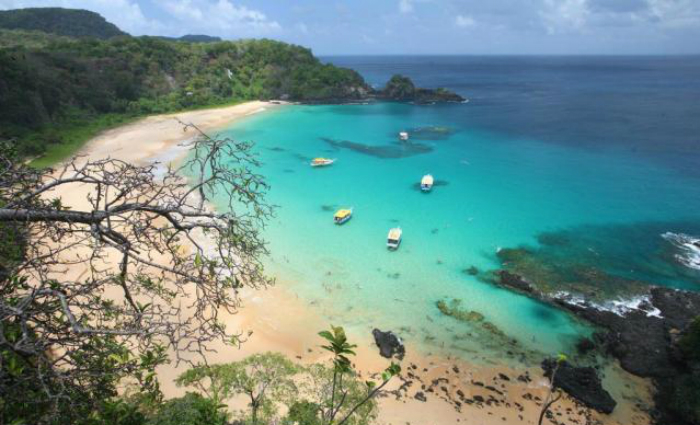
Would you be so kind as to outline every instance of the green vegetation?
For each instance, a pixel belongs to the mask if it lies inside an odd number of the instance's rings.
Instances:
[[[250,40],[210,43],[183,43],[148,37],[135,38],[123,37],[105,41],[92,39],[82,40],[35,41],[32,48],[18,44],[20,37],[13,32],[5,32],[3,37],[11,38],[3,44],[11,46],[0,50],[0,138],[15,140],[22,155],[28,156],[49,155],[39,164],[47,165],[70,154],[86,140],[101,130],[143,115],[218,105],[247,100],[280,98],[293,100],[318,102],[364,97],[369,90],[362,78],[354,71],[323,64],[307,49],[270,40]]]
[[[96,13],[85,10],[54,8],[27,8],[4,11],[0,11],[0,28],[28,30],[33,31],[37,30],[53,34],[74,37],[89,37],[107,39],[112,37],[128,35]]]
[[[693,363],[700,365],[700,315],[694,319],[679,341],[679,346],[684,356],[684,358]]]
[[[376,415],[375,397],[392,378],[400,372],[400,366],[393,364],[382,373],[381,382],[367,381],[362,383],[353,369],[349,357],[353,355],[354,346],[348,342],[343,327],[331,327],[331,331],[324,331],[319,334],[329,343],[322,347],[333,354],[332,368],[319,364],[308,366],[297,365],[279,353],[255,354],[240,361],[223,364],[196,366],[182,374],[177,380],[178,385],[195,387],[210,400],[210,406],[218,406],[218,413],[224,417],[234,416],[241,422],[253,424],[281,422],[287,424],[298,423],[306,425],[321,425],[342,424],[365,425]],[[233,414],[226,411],[225,402],[237,396],[244,396],[249,402],[250,411]],[[280,406],[286,406],[287,417],[277,417]]]
[[[683,360],[686,362],[688,373],[681,376],[674,384],[670,405],[685,422],[692,423],[700,423],[700,316],[697,316],[684,332],[678,342],[678,346],[681,352]]]
[[[50,34],[40,31],[14,30],[4,29],[0,28],[0,49],[15,47],[23,47],[31,49],[35,49],[44,48],[52,43],[61,42],[69,42],[75,40],[74,38]]]

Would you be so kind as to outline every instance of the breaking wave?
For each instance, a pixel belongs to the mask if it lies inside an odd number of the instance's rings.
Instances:
[[[674,256],[677,261],[688,267],[696,270],[700,270],[700,238],[681,233],[666,232],[661,236],[666,240],[673,244],[678,251]]]

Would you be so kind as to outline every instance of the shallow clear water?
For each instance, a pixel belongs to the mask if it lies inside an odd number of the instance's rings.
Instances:
[[[268,270],[307,301],[323,306],[328,321],[364,331],[374,328],[400,330],[409,343],[427,353],[438,351],[478,359],[513,351],[516,359],[534,349],[541,353],[570,352],[577,337],[592,331],[565,313],[485,283],[463,271],[473,265],[483,272],[499,268],[497,249],[525,245],[537,248],[543,232],[564,236],[571,242],[564,248],[543,247],[543,258],[552,259],[551,250],[563,257],[580,258],[612,273],[659,284],[695,289],[700,287],[700,276],[676,262],[661,232],[697,232],[700,207],[700,186],[696,176],[651,157],[630,154],[623,143],[588,149],[579,144],[538,139],[525,132],[519,137],[512,129],[496,132],[492,125],[477,125],[472,115],[481,113],[475,103],[428,106],[382,103],[366,105],[322,106],[288,106],[243,120],[226,132],[234,138],[253,140],[264,164],[261,170],[272,186],[268,200],[280,207],[265,234],[271,249]],[[478,311],[507,336],[487,332],[477,324],[467,325],[440,314],[435,302],[445,299],[462,299],[462,308]],[[408,147],[398,144],[398,131],[430,126],[448,127],[452,132],[447,136],[432,133]],[[405,238],[398,252],[387,251],[385,243],[388,229],[401,226]],[[353,220],[342,226],[333,225],[332,214],[340,207],[353,207]],[[415,187],[425,173],[432,173],[438,182],[431,194],[423,194]],[[307,163],[316,155],[338,159],[330,168],[312,169]]]

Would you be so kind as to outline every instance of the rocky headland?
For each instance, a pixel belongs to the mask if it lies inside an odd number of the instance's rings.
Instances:
[[[655,397],[655,418],[659,424],[700,424],[700,343],[700,293],[650,285],[646,295],[626,304],[618,304],[616,308],[608,308],[579,294],[547,291],[521,275],[505,270],[498,270],[490,281],[497,285],[520,293],[566,310],[599,328],[591,340],[582,340],[578,347],[580,351],[596,350],[600,353],[610,355],[619,360],[621,367],[632,374],[653,380],[657,390]],[[571,385],[559,385],[566,391],[572,391]],[[575,393],[570,394],[580,399]]]

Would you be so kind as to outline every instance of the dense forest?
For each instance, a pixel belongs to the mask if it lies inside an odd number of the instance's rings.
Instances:
[[[12,31],[0,32],[0,47],[0,72],[0,137],[16,139],[24,155],[40,155],[48,145],[62,143],[62,127],[79,126],[107,115],[134,116],[256,99],[286,99],[302,101],[325,101],[366,97],[369,89],[360,75],[353,71],[321,63],[308,49],[270,40],[250,40],[203,43],[176,42],[153,37],[121,37],[105,41],[94,39],[43,39],[36,32],[31,39]],[[23,39],[31,40],[31,46],[21,44]]]
[[[57,8],[28,8],[5,11],[0,11],[0,28],[8,29],[37,30],[53,34],[75,37],[90,37],[104,39],[128,35],[116,26],[108,22],[99,14],[85,10],[81,10]]]

